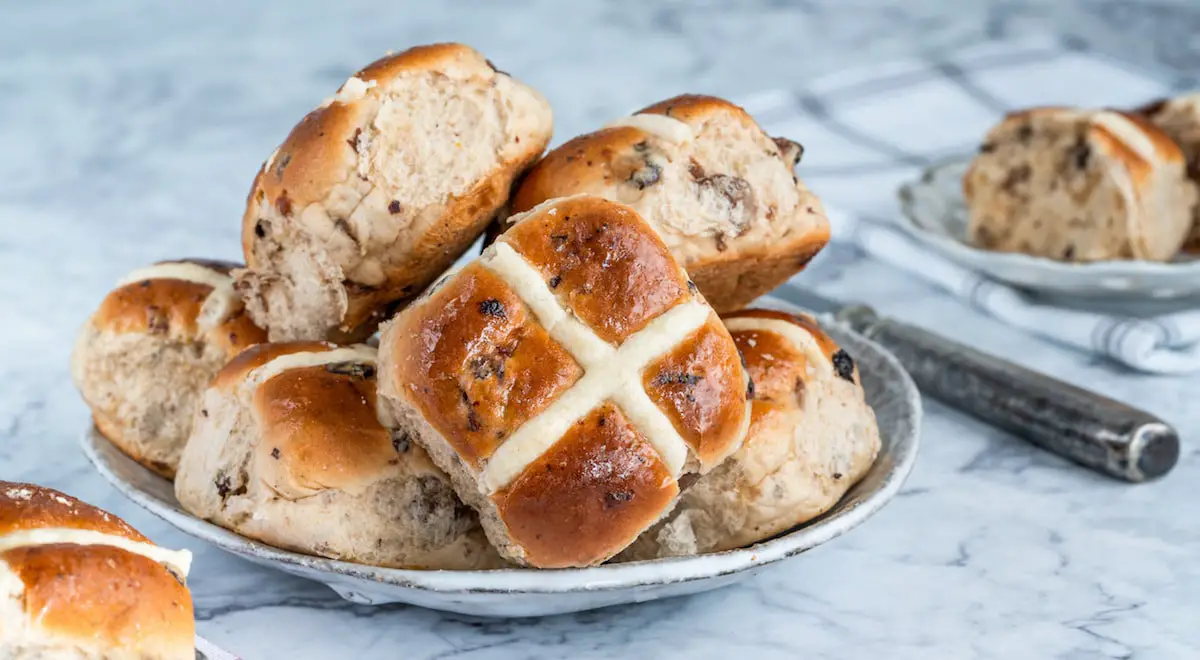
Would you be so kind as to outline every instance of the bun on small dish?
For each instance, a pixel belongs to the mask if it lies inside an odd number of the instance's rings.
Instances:
[[[53,489],[30,484],[0,481],[0,658],[16,660],[99,659],[194,660],[194,611],[185,579],[190,566],[190,553],[160,548],[117,517]]]
[[[203,398],[192,433],[182,457],[175,485],[176,498],[187,511],[238,533],[281,548],[370,565],[427,569],[470,569],[498,567],[502,562],[487,542],[474,513],[457,499],[446,476],[431,462],[421,447],[380,419],[376,409],[375,349],[365,344],[341,348],[321,341],[261,344],[236,357],[216,376]]]
[[[555,149],[533,167],[514,193],[512,212],[520,214],[549,199],[584,193],[598,195],[630,206],[654,228],[712,306],[722,312],[739,308],[774,288],[805,267],[829,240],[829,226],[822,204],[794,173],[804,148],[788,139],[769,137],[740,106],[710,96],[684,95],[661,101],[595,132],[578,137]]]
[[[767,310],[747,310],[722,317],[744,358],[755,387],[750,429],[743,447],[728,460],[690,485],[668,517],[643,535],[620,557],[623,561],[723,551],[763,541],[827,512],[869,470],[881,446],[873,411],[866,402],[853,359],[835,344],[811,318]]]
[[[246,316],[229,274],[235,264],[211,260],[189,259],[159,263],[129,273],[107,297],[80,330],[71,359],[71,377],[91,410],[97,428],[126,454],[166,478],[173,478],[200,394],[217,371],[231,358],[245,348],[265,340],[266,334]]]
[[[1068,262],[1085,262],[1122,259],[1167,261],[1177,254],[1192,225],[1192,207],[1198,198],[1195,188],[1185,177],[1185,160],[1177,144],[1142,116],[1117,112],[1048,107],[1012,113],[988,133],[962,184],[970,215],[967,238],[978,248],[1003,252],[1017,252]]]
[[[631,208],[592,195],[548,201],[523,215],[477,259],[446,278],[383,327],[380,343],[380,388],[382,403],[406,435],[426,448],[435,462],[450,474],[460,498],[477,510],[491,541],[507,559],[541,568],[596,565],[619,552],[674,506],[683,474],[708,472],[741,446],[749,420],[748,381],[732,339],[658,236]]]
[[[247,267],[236,276],[252,317],[268,329],[272,341],[329,339],[342,343],[364,340],[394,309],[415,297],[466,250],[506,202],[513,179],[544,151],[552,133],[552,112],[541,94],[497,69],[477,51],[460,44],[437,44],[417,47],[375,61],[347,80],[333,97],[305,116],[264,164],[251,186],[243,221],[243,246]]]

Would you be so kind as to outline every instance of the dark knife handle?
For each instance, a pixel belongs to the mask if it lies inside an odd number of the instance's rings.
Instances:
[[[1109,476],[1131,482],[1140,482],[1164,475],[1174,467],[1180,450],[1178,433],[1161,420],[1141,410],[981,352],[922,329],[877,315],[869,307],[853,306],[840,310],[835,318],[892,351],[925,394],[1027,440],[1040,447]]]

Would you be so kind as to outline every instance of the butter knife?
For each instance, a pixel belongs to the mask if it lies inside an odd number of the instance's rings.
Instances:
[[[882,316],[865,305],[843,305],[787,283],[773,295],[818,313],[831,315],[834,320],[883,345],[897,357],[923,393],[1056,454],[1108,476],[1130,482],[1140,482],[1166,475],[1176,464],[1180,451],[1179,434],[1167,423],[1142,410],[982,352],[932,332]]]

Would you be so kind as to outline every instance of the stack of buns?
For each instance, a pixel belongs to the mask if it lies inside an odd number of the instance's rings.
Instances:
[[[803,149],[793,141],[767,136],[742,108],[713,97],[683,96],[663,101],[542,155],[552,136],[551,110],[544,98],[466,46],[442,43],[393,54],[364,68],[299,123],[263,165],[252,184],[242,225],[244,267],[192,260],[154,265],[129,275],[86,324],[73,355],[73,373],[100,431],[138,462],[174,481],[179,503],[198,517],[277,547],[358,563],[419,569],[556,568],[723,550],[762,541],[824,513],[866,472],[880,446],[853,360],[807,318],[742,308],[802,269],[830,237],[822,205],[793,172]],[[446,270],[486,231],[491,243],[455,272]]]
[[[1170,261],[1183,253],[1200,252],[1200,93],[1155,102],[1131,111],[1042,107],[1011,113],[988,132],[962,183],[969,212],[968,240],[979,249],[1022,253],[1067,262],[1114,260]]]

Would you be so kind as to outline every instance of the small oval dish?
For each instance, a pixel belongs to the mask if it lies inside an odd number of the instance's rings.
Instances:
[[[971,160],[971,156],[958,156],[930,166],[918,179],[900,186],[899,197],[903,214],[898,224],[913,238],[956,263],[1011,285],[1052,297],[1139,301],[1180,299],[1200,296],[1200,259],[1183,254],[1168,263],[1126,260],[1085,263],[1068,263],[1017,253],[994,252],[975,248],[967,242],[968,213],[962,191],[962,180]]]
[[[381,568],[295,553],[251,540],[192,516],[179,506],[170,483],[128,458],[92,427],[80,440],[85,453],[103,477],[128,498],[184,532],[244,559],[326,584],[347,600],[363,604],[404,603],[440,610],[481,616],[524,617],[565,613],[707,591],[745,579],[778,562],[833,539],[867,520],[898,492],[915,463],[922,410],[918,390],[896,359],[879,345],[828,321],[824,326],[831,336],[856,357],[868,402],[876,412],[882,443],[880,453],[867,475],[826,514],[777,537],[745,548],[704,555],[605,565],[582,569],[543,570],[516,568],[487,571],[429,571]],[[763,299],[763,306],[797,309],[779,301]]]

